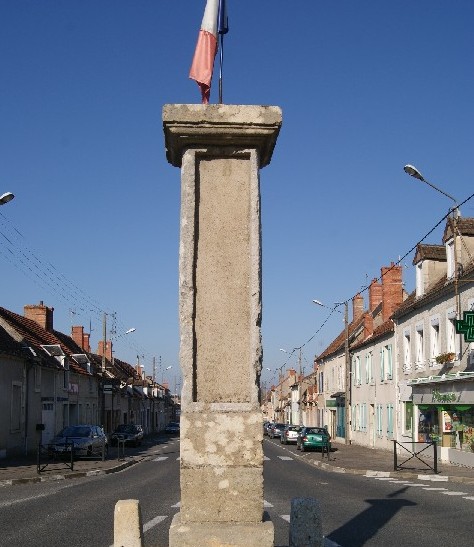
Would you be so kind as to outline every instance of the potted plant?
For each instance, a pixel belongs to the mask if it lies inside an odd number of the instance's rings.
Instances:
[[[453,352],[449,352],[438,355],[435,359],[438,364],[444,364],[452,362],[455,360],[455,353]]]

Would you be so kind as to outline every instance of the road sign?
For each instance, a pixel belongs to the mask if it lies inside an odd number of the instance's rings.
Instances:
[[[474,342],[474,311],[463,311],[463,320],[456,320],[456,332],[459,334],[464,334],[464,338],[465,342]]]

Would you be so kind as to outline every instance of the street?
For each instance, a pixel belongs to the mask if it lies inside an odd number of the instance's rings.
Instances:
[[[320,470],[309,462],[312,458],[321,459],[318,452],[300,454],[293,445],[281,446],[279,440],[264,438],[265,509],[275,526],[275,546],[288,546],[290,504],[293,497],[313,496],[320,501],[323,515],[323,529],[327,547],[397,546],[404,545],[439,547],[447,545],[471,546],[474,533],[474,524],[471,517],[474,506],[474,484],[462,484],[424,481],[387,479],[337,473]],[[179,439],[163,439],[159,444],[147,446],[147,459],[119,473],[96,477],[0,488],[0,517],[1,527],[0,546],[75,546],[90,545],[108,547],[113,544],[113,513],[116,500],[132,498],[140,500],[147,547],[168,545],[168,530],[173,516],[179,509]]]

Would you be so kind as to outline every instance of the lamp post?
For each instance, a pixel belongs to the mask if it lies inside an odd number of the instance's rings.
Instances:
[[[6,192],[0,196],[0,205],[3,205],[14,199],[14,194],[10,192]]]
[[[435,190],[442,194],[453,201],[454,205],[450,210],[453,215],[453,243],[454,261],[453,268],[454,286],[456,306],[456,319],[460,319],[460,296],[458,293],[458,279],[457,246],[456,242],[457,238],[457,220],[460,216],[460,213],[457,200],[452,196],[425,179],[419,170],[413,165],[408,164],[404,166],[404,171],[409,175],[425,183]]]
[[[345,383],[345,393],[344,414],[345,444],[347,445],[351,444],[350,432],[351,418],[351,378],[350,363],[349,332],[348,309],[348,301],[342,302],[336,302],[333,308],[325,305],[321,302],[319,300],[313,299],[313,303],[342,313],[337,307],[344,304],[344,361]]]
[[[436,186],[424,178],[420,171],[413,165],[408,164],[404,166],[404,171],[409,175],[425,183],[454,202],[454,206],[452,210],[455,217],[460,216],[457,200],[452,196]]]

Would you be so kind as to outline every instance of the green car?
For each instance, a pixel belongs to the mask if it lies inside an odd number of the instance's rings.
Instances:
[[[330,440],[331,438],[328,432],[325,428],[317,427],[303,427],[298,434],[296,450],[300,450],[303,452],[306,450],[316,448],[322,449],[327,447],[328,451],[331,451],[331,445]]]

